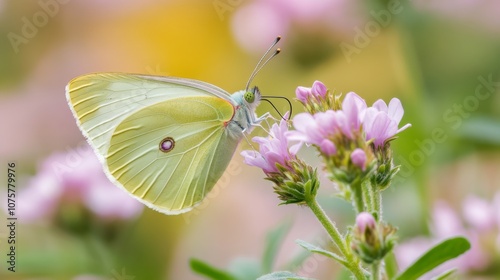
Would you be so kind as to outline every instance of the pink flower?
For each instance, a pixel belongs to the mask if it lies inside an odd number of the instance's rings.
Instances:
[[[366,154],[363,149],[357,148],[351,153],[351,159],[352,163],[359,167],[363,171],[365,171],[366,167],[366,163],[367,159]]]
[[[309,88],[301,86],[297,87],[296,91],[296,95],[297,99],[301,101],[302,103],[306,103],[309,100],[313,99],[318,100],[324,97],[328,91],[326,86],[321,82],[316,80],[313,84],[311,88]]]
[[[249,165],[261,168],[266,174],[270,173],[274,173],[279,171],[276,166],[276,164],[286,167],[290,166],[286,163],[296,157],[297,147],[288,148],[288,141],[284,134],[288,131],[287,123],[284,119],[288,118],[288,112],[280,122],[280,124],[274,124],[271,129],[269,137],[255,137],[251,140],[259,144],[259,152],[246,150],[241,152],[241,154],[244,158],[244,162]]]
[[[384,146],[385,142],[400,132],[411,126],[411,124],[407,124],[398,130],[398,126],[403,116],[404,112],[403,108],[399,99],[393,98],[390,102],[388,107],[383,100],[378,100],[369,108],[365,110],[363,121],[363,127],[365,131],[367,140],[374,140],[375,147],[379,148]]]
[[[372,228],[372,229],[376,227],[376,222],[374,218],[370,213],[366,212],[362,212],[358,214],[356,218],[356,226],[361,234],[365,233],[365,232],[367,228]]]

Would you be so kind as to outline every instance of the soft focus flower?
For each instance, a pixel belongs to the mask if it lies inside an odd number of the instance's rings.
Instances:
[[[358,214],[356,218],[356,225],[359,231],[359,232],[364,233],[368,227],[372,229],[375,228],[376,224],[376,222],[374,218],[370,213],[366,212],[362,212]]]
[[[496,220],[496,215],[500,215],[499,211],[495,213],[494,206],[485,200],[472,195],[468,195],[465,199],[463,203],[463,215],[466,222],[471,226],[481,232],[491,230],[497,227]]]
[[[398,133],[411,126],[411,124],[407,124],[399,129],[398,128],[399,123],[403,117],[404,111],[400,101],[396,98],[393,98],[390,102],[388,107],[383,100],[377,100],[372,107],[366,109],[364,114],[363,125],[367,140],[373,140],[375,147],[380,148],[384,146],[384,144]]]
[[[278,172],[277,164],[278,164],[284,167],[291,167],[286,163],[294,158],[298,147],[288,149],[288,139],[284,136],[288,129],[286,120],[289,113],[286,113],[280,123],[280,124],[274,124],[271,129],[269,137],[255,137],[251,140],[259,144],[259,152],[247,150],[240,153],[244,158],[244,162],[249,165],[261,168],[266,174]]]
[[[366,168],[367,157],[365,151],[359,148],[356,148],[351,154],[351,159],[352,163],[359,167],[363,172]]]
[[[246,49],[253,52],[265,50],[268,45],[278,34],[288,38],[287,34],[294,27],[299,27],[306,28],[307,32],[317,32],[315,29],[323,30],[326,29],[331,38],[337,34],[343,34],[347,35],[353,33],[353,29],[366,21],[366,16],[362,11],[362,7],[358,1],[346,0],[317,0],[313,1],[295,0],[255,0],[246,2],[242,5],[236,1],[225,3],[219,7],[218,15],[221,20],[231,16],[231,12],[236,8],[231,24],[234,35],[241,46]],[[338,40],[343,39],[339,35]]]
[[[38,172],[31,180],[28,186],[19,193],[19,200],[23,202],[19,204],[18,213],[20,220],[24,222],[32,222],[42,219],[51,219],[60,211],[64,211],[64,205],[80,206],[88,210],[96,216],[102,219],[130,219],[141,213],[143,206],[137,201],[109,181],[103,171],[102,167],[94,153],[88,152],[83,155],[73,150],[67,153],[56,153],[47,158],[42,164]]]

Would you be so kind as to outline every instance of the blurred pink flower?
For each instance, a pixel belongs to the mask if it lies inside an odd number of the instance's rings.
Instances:
[[[290,167],[287,162],[295,158],[297,150],[296,148],[288,148],[288,141],[284,134],[288,131],[287,121],[284,120],[288,118],[289,113],[287,112],[284,116],[279,125],[274,123],[268,137],[255,137],[251,140],[259,144],[259,152],[247,150],[241,152],[241,154],[244,158],[244,162],[249,165],[261,168],[266,174],[270,173],[279,172],[275,164],[279,164],[284,167]]]
[[[92,153],[78,153],[75,149],[65,153],[57,153],[50,156],[42,163],[37,174],[31,180],[28,186],[19,193],[19,202],[18,214],[21,221],[26,222],[32,222],[42,219],[49,219],[58,213],[63,202],[79,205],[88,209],[99,218],[108,219],[129,219],[135,217],[141,213],[143,206],[108,180],[96,156]]]
[[[388,107],[384,101],[380,99],[375,102],[372,107],[366,109],[363,121],[363,127],[366,133],[366,139],[369,140],[373,139],[375,147],[382,147],[385,143],[388,140],[400,132],[411,126],[411,124],[407,124],[398,129],[399,124],[404,114],[404,110],[399,99],[393,98],[390,102]]]
[[[496,216],[500,215],[500,212],[495,212],[493,203],[491,204],[485,200],[472,195],[468,195],[463,202],[462,207],[463,215],[466,222],[471,226],[481,232],[488,231],[493,229],[497,227]]]
[[[245,5],[237,8],[232,19],[232,24],[233,33],[238,43],[244,48],[252,52],[261,52],[267,48],[269,44],[276,36],[280,35],[286,38],[290,30],[294,27],[299,26],[304,29],[314,32],[315,29],[326,29],[331,38],[339,34],[351,34],[355,26],[361,25],[366,17],[361,11],[361,6],[359,1],[353,0],[316,0],[312,1],[296,0],[254,0]]]

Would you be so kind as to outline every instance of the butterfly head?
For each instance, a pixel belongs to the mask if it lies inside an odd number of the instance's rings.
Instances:
[[[257,99],[257,102],[259,102],[261,98],[261,95],[259,90],[258,87],[254,86],[251,90],[245,92],[244,95],[244,99],[249,105],[254,103]]]

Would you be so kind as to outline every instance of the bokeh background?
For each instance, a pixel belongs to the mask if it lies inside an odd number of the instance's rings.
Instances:
[[[9,272],[7,212],[0,213],[0,279],[202,279],[189,270],[189,258],[198,258],[225,269],[236,259],[259,259],[263,253],[266,233],[284,223],[293,224],[278,257],[276,269],[285,265],[302,251],[293,241],[298,238],[325,244],[322,228],[307,209],[294,206],[276,206],[279,202],[260,170],[244,165],[238,152],[249,147],[243,142],[227,171],[211,195],[200,208],[182,216],[166,216],[135,204],[107,182],[77,127],[65,100],[65,85],[76,76],[92,72],[126,72],[178,76],[206,81],[232,92],[243,88],[256,62],[277,35],[282,35],[282,52],[258,74],[254,82],[266,94],[293,98],[297,86],[311,86],[314,80],[320,80],[337,93],[355,92],[371,103],[377,99],[400,98],[405,109],[404,123],[413,123],[393,144],[395,161],[403,167],[394,183],[384,194],[384,214],[387,220],[398,226],[401,246],[396,255],[403,266],[433,242],[454,234],[467,235],[473,243],[473,251],[456,262],[466,279],[498,279],[500,272],[500,28],[500,2],[493,0],[415,0],[411,1],[313,0],[218,0],[138,1],[52,0],[24,1],[2,0],[0,4],[0,115],[1,203],[6,208],[7,163],[16,163],[16,272]],[[322,186],[321,203],[343,230],[354,220],[350,205],[334,197],[335,188],[326,179]],[[296,269],[300,275],[335,280],[341,268],[328,260],[311,257]],[[312,149],[301,156],[322,168]],[[258,110],[259,115],[268,111],[278,116],[269,105],[263,103]],[[275,102],[281,112],[288,110],[286,103]],[[294,101],[295,113],[302,109]]]

